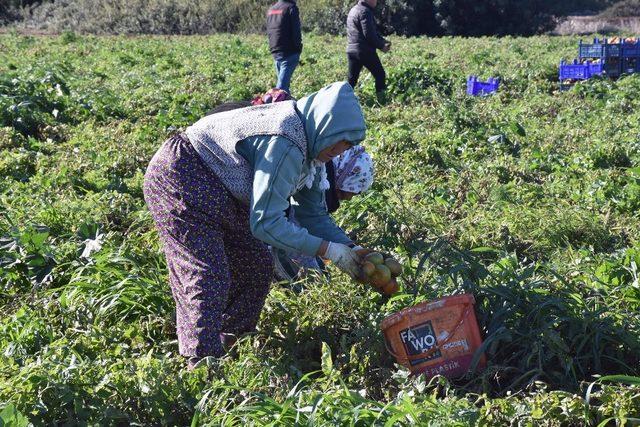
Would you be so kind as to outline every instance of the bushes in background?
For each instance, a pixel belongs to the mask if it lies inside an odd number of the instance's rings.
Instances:
[[[268,1],[260,0],[230,0],[226,2],[194,0],[116,0],[107,2],[99,0],[57,0],[52,2],[45,2],[31,9],[28,14],[23,14],[26,24],[36,28],[57,32],[72,30],[82,33],[103,34],[205,34],[219,32],[260,31],[263,18]]]
[[[606,10],[600,14],[601,17],[606,18],[628,17],[633,16],[640,16],[640,0],[625,0],[616,3]]]
[[[96,0],[10,0],[8,4],[0,7],[0,20],[22,19],[24,25],[38,29],[56,32],[71,30],[83,33],[106,34],[206,34],[221,32],[262,32],[264,28],[264,13],[273,0],[114,0],[110,1]],[[385,32],[406,35],[437,35],[450,34],[474,36],[496,34],[528,35],[548,30],[555,24],[555,17],[583,10],[600,10],[617,2],[610,0],[570,0],[562,2],[551,0],[489,0],[481,2],[474,0],[381,0],[377,11],[379,23]],[[356,0],[299,0],[304,30],[321,33],[344,34],[347,13]]]

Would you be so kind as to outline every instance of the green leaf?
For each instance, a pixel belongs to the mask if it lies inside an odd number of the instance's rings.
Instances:
[[[624,375],[611,375],[607,376],[604,376],[599,379],[599,381],[604,381],[622,383],[630,385],[640,385],[640,377]]]
[[[487,247],[478,247],[471,249],[470,252],[479,253],[484,253],[491,252],[495,253],[498,252],[495,248]]]
[[[47,227],[43,226],[38,226],[33,229],[33,234],[31,234],[30,238],[33,244],[38,248],[40,248],[49,235],[49,230]]]
[[[531,412],[531,417],[535,419],[540,419],[544,417],[544,411],[539,407],[535,407]]]
[[[200,417],[201,413],[199,409],[197,407],[192,418],[191,427],[197,427],[200,423]]]
[[[520,123],[516,122],[512,122],[510,127],[513,132],[520,136],[525,137],[526,135],[526,131],[525,129]]]
[[[609,423],[611,421],[615,419],[615,417],[609,417],[601,422],[597,427],[606,427]]]
[[[6,406],[0,412],[0,427],[26,427],[32,425],[26,417],[21,413],[17,409],[14,405],[10,403]]]
[[[333,365],[332,358],[331,349],[329,345],[323,341],[322,346],[321,366],[323,373],[327,376],[329,376],[333,370]]]

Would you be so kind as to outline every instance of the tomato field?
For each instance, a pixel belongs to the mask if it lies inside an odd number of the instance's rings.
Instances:
[[[388,97],[382,104],[376,99],[372,77],[364,71],[357,89],[367,121],[366,147],[376,162],[376,179],[371,191],[346,203],[335,215],[339,223],[366,245],[392,254],[405,265],[400,294],[387,298],[333,270],[330,280],[314,276],[293,284],[274,283],[255,335],[244,337],[230,355],[189,372],[177,346],[173,303],[158,237],[142,196],[143,173],[161,142],[223,101],[247,99],[270,88],[276,77],[264,36],[96,37],[65,33],[59,36],[28,36],[0,34],[0,419],[9,425],[47,424],[138,425],[639,425],[640,413],[640,75],[611,80],[595,78],[564,91],[558,90],[557,69],[560,59],[576,57],[577,37],[489,38],[393,38],[393,51],[381,57],[388,75]],[[459,379],[410,377],[386,351],[379,326],[384,317],[418,302],[465,292],[474,294],[488,367]],[[293,76],[292,91],[297,98],[346,77],[345,41],[340,37],[306,35],[302,63]],[[466,96],[466,78],[471,75],[503,79],[496,95],[480,98]]]

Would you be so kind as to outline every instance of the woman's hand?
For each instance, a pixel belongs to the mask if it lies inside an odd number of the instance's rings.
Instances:
[[[328,243],[325,253],[320,255],[321,256],[330,260],[340,269],[348,274],[351,278],[357,278],[360,272],[361,257],[355,249],[353,249],[346,245],[333,242],[328,242]]]

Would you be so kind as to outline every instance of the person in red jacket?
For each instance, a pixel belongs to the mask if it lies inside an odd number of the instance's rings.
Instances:
[[[276,88],[290,92],[290,83],[293,73],[299,62],[302,49],[302,45],[301,26],[298,7],[297,6],[295,0],[280,0],[268,9],[266,26],[270,50],[274,58],[277,76],[277,81]]]

